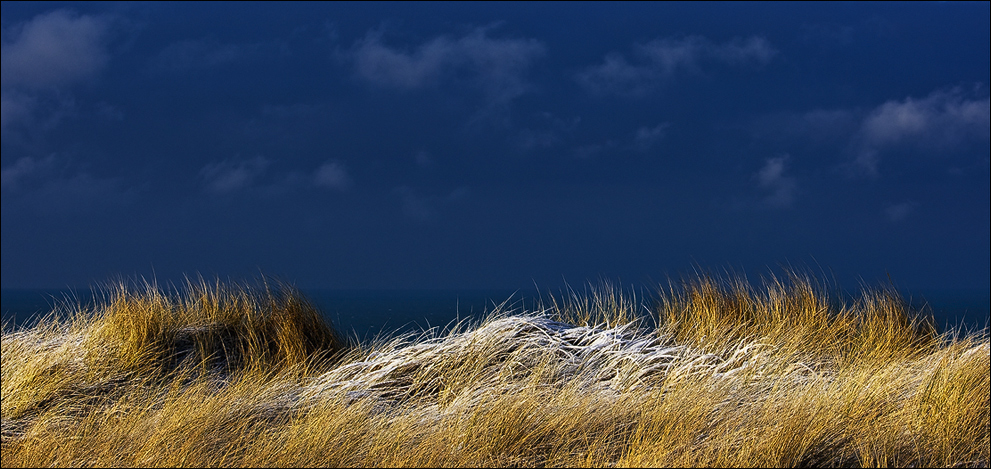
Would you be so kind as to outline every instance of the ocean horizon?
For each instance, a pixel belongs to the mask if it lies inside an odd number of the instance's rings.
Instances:
[[[364,341],[380,336],[391,337],[406,333],[417,333],[435,328],[447,328],[461,320],[476,321],[484,318],[498,308],[505,312],[536,312],[553,299],[560,301],[566,292],[552,291],[493,289],[489,290],[425,289],[421,290],[379,289],[299,289],[341,334]],[[942,332],[956,326],[975,331],[988,327],[991,316],[991,292],[984,290],[943,290],[905,290],[900,292],[916,311],[931,314]],[[57,310],[62,314],[77,306],[88,307],[101,298],[101,291],[89,289],[1,289],[0,294],[0,319],[5,330],[31,325],[34,321]],[[636,291],[637,298],[649,307],[655,296]],[[576,290],[579,296],[585,294],[585,290]]]

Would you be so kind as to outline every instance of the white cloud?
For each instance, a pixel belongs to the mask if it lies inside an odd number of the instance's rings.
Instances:
[[[773,142],[790,151],[813,152],[833,152],[844,156],[844,161],[838,165],[848,175],[857,177],[877,176],[883,159],[898,156],[948,159],[955,153],[979,143],[988,141],[991,133],[991,104],[988,97],[965,93],[958,89],[939,89],[921,98],[911,97],[889,100],[871,108],[820,109],[804,112],[784,112],[762,117],[750,124],[752,135],[757,139]]]
[[[50,211],[66,214],[80,214],[103,208],[130,204],[136,200],[138,194],[134,188],[127,188],[120,179],[95,176],[74,166],[70,158],[50,155],[42,158],[34,157],[23,157],[0,171],[5,204],[11,203],[13,207],[46,213]]]
[[[445,36],[438,37],[424,43],[412,50],[393,48],[383,43],[381,33],[372,32],[353,46],[348,55],[354,66],[355,75],[378,86],[402,89],[414,89],[439,86],[446,80],[464,74],[471,76],[471,83],[483,91],[490,101],[505,102],[521,95],[530,88],[525,77],[533,61],[545,54],[545,47],[539,41],[532,39],[497,39],[488,37],[488,28],[479,27],[462,37],[455,39]]]
[[[346,192],[351,186],[351,179],[343,164],[338,161],[327,161],[316,170],[313,177],[314,183],[318,186]]]
[[[311,172],[295,171],[281,171],[269,170],[273,162],[261,156],[250,159],[240,159],[236,158],[213,162],[203,167],[199,173],[205,189],[208,193],[219,194],[249,193],[254,196],[273,197],[307,188],[328,189],[343,192],[349,191],[354,183],[344,163],[337,160],[327,160]]]
[[[208,164],[200,171],[200,175],[203,179],[207,189],[211,192],[219,194],[231,193],[251,187],[255,182],[265,171],[269,163],[265,158],[259,156],[249,160],[226,160]]]
[[[769,62],[778,52],[762,37],[737,38],[722,44],[716,44],[701,36],[689,36],[681,39],[657,39],[648,43],[634,45],[635,63],[631,63],[623,56],[617,53],[608,54],[601,65],[591,67],[578,74],[576,78],[588,90],[597,94],[615,94],[629,96],[643,96],[653,91],[661,84],[670,80],[679,73],[698,73],[701,63],[712,62],[734,65],[752,64],[763,65]]]
[[[938,90],[921,99],[908,98],[886,102],[873,110],[862,121],[858,134],[859,146],[854,164],[856,174],[876,175],[882,152],[891,147],[907,144],[920,148],[941,151],[953,149],[963,143],[974,140],[988,140],[991,123],[991,102],[989,98],[977,99],[967,99],[957,90]]]
[[[652,126],[643,126],[621,139],[608,139],[602,142],[581,144],[572,148],[572,153],[576,158],[586,160],[603,157],[616,156],[623,154],[637,153],[646,154],[658,144],[665,136],[670,124],[665,122]]]
[[[633,147],[636,151],[643,152],[647,152],[659,141],[664,137],[666,129],[671,125],[667,123],[662,123],[652,127],[642,127],[637,130],[633,143]]]
[[[72,101],[71,94],[62,92],[61,88],[77,83],[92,80],[102,71],[109,59],[107,43],[113,21],[110,17],[79,15],[63,10],[59,10],[37,16],[28,21],[3,27],[0,57],[0,127],[7,136],[12,125],[37,124],[37,118],[50,124],[58,120]]]
[[[919,137],[935,140],[940,143],[952,144],[971,135],[988,138],[989,128],[989,99],[975,100],[966,100],[957,92],[937,91],[920,100],[916,100],[910,97],[902,101],[888,101],[873,111],[864,122],[863,130],[870,143],[876,145],[894,143],[910,138]]]
[[[796,189],[796,182],[794,178],[786,175],[786,165],[789,155],[779,157],[766,159],[765,164],[755,175],[758,185],[766,194],[762,200],[765,206],[776,208],[786,208],[792,205]]]
[[[110,18],[84,15],[78,16],[63,9],[38,16],[27,22],[4,29],[2,44],[2,81],[3,88],[12,87],[38,88],[62,86],[95,77],[108,61],[109,55],[106,49],[106,41],[111,23]]]
[[[663,66],[658,66],[651,64],[640,66],[631,65],[621,55],[613,53],[606,56],[602,65],[590,68],[578,74],[577,79],[581,85],[590,91],[597,94],[615,94],[633,96],[642,96],[647,94],[655,88],[657,81],[666,78]]]
[[[54,163],[54,157],[50,156],[42,159],[27,157],[20,158],[12,165],[0,171],[0,185],[4,191],[16,191],[22,187],[28,180],[43,173],[47,173],[52,167]]]
[[[614,140],[608,140],[603,143],[589,144],[577,146],[573,151],[575,157],[586,160],[596,158],[605,153],[613,151],[622,147]]]
[[[27,197],[34,203],[55,211],[70,214],[80,214],[116,206],[129,205],[135,202],[138,198],[137,189],[126,187],[121,179],[115,178],[103,178],[95,176],[87,172],[77,172],[71,175],[59,175],[47,180],[37,187],[32,189]]]
[[[514,138],[515,145],[522,151],[527,152],[537,149],[544,149],[553,147],[562,143],[563,139],[561,133],[553,129],[521,129]]]
[[[895,204],[888,207],[884,210],[886,217],[893,222],[898,222],[906,218],[914,211],[915,203],[913,202],[902,202],[904,203]]]
[[[771,61],[778,52],[767,40],[761,37],[753,36],[745,39],[737,38],[721,45],[716,45],[706,44],[704,47],[704,53],[719,61],[730,64],[748,64],[765,65]]]
[[[519,131],[512,137],[512,141],[518,149],[525,153],[540,149],[545,149],[559,146],[569,141],[580,125],[581,120],[580,116],[562,117],[546,111],[540,111],[527,116]]]
[[[667,76],[672,75],[682,69],[694,69],[704,54],[707,46],[711,47],[707,40],[699,36],[691,36],[683,39],[657,39],[646,44],[639,44],[635,46],[636,53],[647,61],[644,67],[651,67],[655,73]]]
[[[358,42],[352,49],[355,71],[358,76],[374,84],[387,87],[412,89],[421,87],[436,81],[449,63],[451,57],[457,54],[451,40],[445,37],[440,37],[420,46],[415,52],[407,52],[390,48],[381,42],[381,34],[369,33],[364,40]]]
[[[462,186],[455,189],[446,195],[425,195],[406,185],[394,188],[394,193],[398,195],[400,199],[402,211],[405,216],[416,221],[423,222],[434,219],[443,208],[462,203],[470,197],[470,188]]]
[[[0,129],[5,130],[12,124],[16,122],[22,122],[30,119],[36,105],[36,98],[23,94],[11,91],[4,90],[0,95]]]

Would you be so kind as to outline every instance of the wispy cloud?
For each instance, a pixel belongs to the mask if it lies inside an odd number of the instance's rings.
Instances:
[[[544,55],[546,48],[541,42],[534,39],[491,38],[488,34],[491,27],[480,27],[459,38],[440,36],[412,48],[391,47],[383,42],[382,32],[369,32],[364,39],[357,42],[345,56],[353,64],[355,76],[377,86],[408,90],[440,86],[452,80],[457,81],[466,76],[471,85],[481,90],[490,102],[504,103],[525,93],[530,87],[527,80],[528,71],[534,61]]]
[[[573,150],[574,156],[579,159],[588,160],[599,157],[604,154],[615,151],[621,148],[620,144],[615,140],[610,139],[602,143],[586,144],[577,146]]]
[[[786,174],[786,164],[789,159],[789,155],[766,159],[764,165],[755,175],[758,186],[765,194],[762,200],[763,205],[772,208],[789,208],[793,203],[797,186],[795,178]]]
[[[351,179],[343,163],[339,161],[334,160],[323,163],[316,171],[313,176],[313,180],[316,186],[341,191],[347,191],[352,185]]]
[[[947,150],[974,139],[988,140],[991,126],[991,103],[987,97],[980,99],[967,99],[957,90],[938,90],[921,99],[908,98],[886,102],[873,110],[863,120],[859,130],[858,141],[859,145],[853,167],[855,174],[877,175],[881,153],[886,149],[905,144],[932,150]]]
[[[572,151],[573,155],[580,159],[587,159],[599,158],[606,155],[611,155],[637,153],[643,155],[649,154],[665,136],[670,123],[665,122],[652,126],[641,126],[634,131],[620,138],[608,139],[603,142],[582,144],[575,146]]]
[[[860,148],[856,157],[854,171],[873,176],[877,173],[881,152],[888,148],[906,144],[937,150],[951,149],[971,140],[988,140],[991,123],[991,102],[988,98],[978,99],[966,99],[958,90],[948,91],[939,90],[922,99],[908,98],[886,102],[869,113],[860,127]]]
[[[578,116],[573,116],[569,118],[564,118],[547,111],[543,111],[529,115],[529,120],[522,129],[517,132],[513,139],[517,148],[524,152],[529,152],[535,150],[541,150],[561,145],[567,142],[578,128],[582,119]]]
[[[65,117],[79,112],[71,86],[96,80],[105,68],[111,57],[109,47],[118,18],[106,15],[82,15],[66,10],[58,10],[38,15],[27,21],[3,25],[0,49],[0,95],[0,127],[6,144],[28,135],[37,135],[53,128]],[[69,155],[23,156],[1,171],[5,204],[9,202],[30,210],[47,210],[65,213],[83,213],[95,208],[129,203],[135,196],[135,190],[127,188],[120,179],[92,174],[86,167],[76,164]],[[101,103],[95,107],[95,113],[106,118],[109,104]],[[28,155],[38,152],[38,146],[27,143]]]
[[[667,129],[671,125],[668,123],[662,123],[652,127],[641,127],[637,130],[633,140],[633,146],[634,150],[643,153],[652,149],[664,136]]]
[[[879,174],[882,160],[889,155],[911,153],[934,159],[940,158],[973,144],[989,140],[991,104],[988,97],[964,93],[959,89],[939,89],[921,98],[911,97],[889,100],[871,108],[817,109],[805,112],[786,112],[763,117],[750,124],[752,135],[759,140],[771,142],[787,151],[823,151],[843,155],[843,161],[836,163],[850,177],[873,177]]]
[[[1,52],[0,90],[2,105],[0,109],[0,127],[6,132],[11,125],[30,122],[40,113],[39,102],[49,102],[53,99],[39,99],[39,95],[52,92],[76,83],[92,80],[104,69],[110,57],[107,46],[113,22],[111,17],[103,16],[78,15],[65,9],[39,15],[28,21],[3,27]],[[59,102],[52,106],[55,112],[65,107]],[[58,97],[54,101],[65,101],[66,97]]]
[[[394,189],[394,193],[399,196],[402,212],[408,218],[421,222],[429,221],[437,217],[442,208],[462,202],[470,196],[470,190],[466,187],[459,187],[444,195],[425,195],[413,188],[404,185]]]
[[[703,57],[707,56],[717,61],[735,65],[751,64],[762,65],[769,63],[778,52],[767,40],[761,37],[753,36],[745,39],[737,38],[722,44],[707,44],[703,42],[701,48]]]
[[[771,61],[778,52],[766,39],[754,36],[745,39],[737,38],[722,44],[716,44],[701,36],[689,36],[681,39],[657,39],[645,44],[635,44],[632,63],[623,55],[614,52],[606,56],[602,64],[588,68],[576,76],[578,82],[591,92],[597,94],[612,94],[635,97],[649,94],[681,73],[698,73],[704,63],[721,63],[731,65],[753,64],[763,65]]]
[[[65,214],[80,214],[107,207],[125,205],[134,201],[137,195],[137,191],[124,185],[120,179],[96,176],[73,165],[70,158],[51,155],[44,157],[21,157],[11,165],[0,170],[0,182],[4,196],[5,207],[11,205],[33,211],[52,211]]]
[[[5,89],[0,94],[0,128],[5,132],[9,125],[19,122],[24,122],[30,118],[37,104],[37,98],[21,93],[13,91],[9,91]]]
[[[4,191],[17,191],[23,187],[27,182],[43,173],[49,173],[54,164],[54,156],[49,156],[44,158],[23,157],[18,159],[14,164],[4,169],[0,170],[0,185]]]
[[[3,87],[14,86],[32,88],[39,88],[65,85],[95,77],[109,59],[106,42],[111,23],[108,17],[80,15],[62,10],[36,16],[30,21],[4,28],[2,44],[2,79]]]
[[[244,160],[229,159],[208,164],[200,171],[200,175],[208,191],[217,194],[228,194],[252,187],[269,166],[269,160],[259,156],[252,159]]]
[[[268,198],[302,190],[325,189],[341,192],[348,192],[353,187],[353,180],[344,162],[335,159],[327,160],[311,171],[291,170],[274,170],[272,161],[262,156],[257,156],[249,159],[233,158],[212,162],[200,169],[199,176],[206,192],[219,195],[246,194]]]
[[[885,208],[884,212],[887,219],[892,222],[898,222],[907,218],[914,210],[916,203],[909,201],[891,205]]]

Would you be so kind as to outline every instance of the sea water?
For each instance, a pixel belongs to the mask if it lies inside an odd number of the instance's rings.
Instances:
[[[400,333],[418,333],[435,328],[444,329],[460,321],[479,321],[498,308],[505,312],[538,311],[542,304],[549,304],[551,293],[522,290],[314,290],[302,292],[337,330],[345,335],[365,341],[378,337],[387,338]],[[915,308],[932,313],[941,331],[954,326],[974,330],[988,327],[991,308],[991,294],[985,290],[932,290],[902,292]],[[0,307],[5,330],[29,325],[38,318],[53,313],[64,315],[77,308],[90,306],[103,297],[88,290],[5,290],[0,291]],[[649,296],[637,295],[649,302]]]
[[[341,334],[364,341],[379,337],[389,337],[405,333],[417,334],[432,329],[444,330],[460,322],[476,322],[483,319],[497,309],[504,312],[536,311],[539,301],[536,291],[504,290],[302,290],[303,294]],[[57,316],[65,317],[75,310],[90,308],[106,298],[90,290],[45,290],[5,289],[0,292],[0,307],[5,330],[31,325],[40,318],[53,313]]]

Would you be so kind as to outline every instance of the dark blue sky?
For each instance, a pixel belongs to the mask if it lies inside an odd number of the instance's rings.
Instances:
[[[440,4],[18,3],[2,2],[2,288],[87,286],[119,276],[181,280],[184,273],[242,280],[264,272],[309,288],[546,288],[605,278],[629,284],[649,284],[701,268],[730,268],[757,276],[782,263],[821,269],[847,288],[888,279],[909,288],[989,288],[991,180],[989,136],[989,3],[807,4],[560,4]]]

